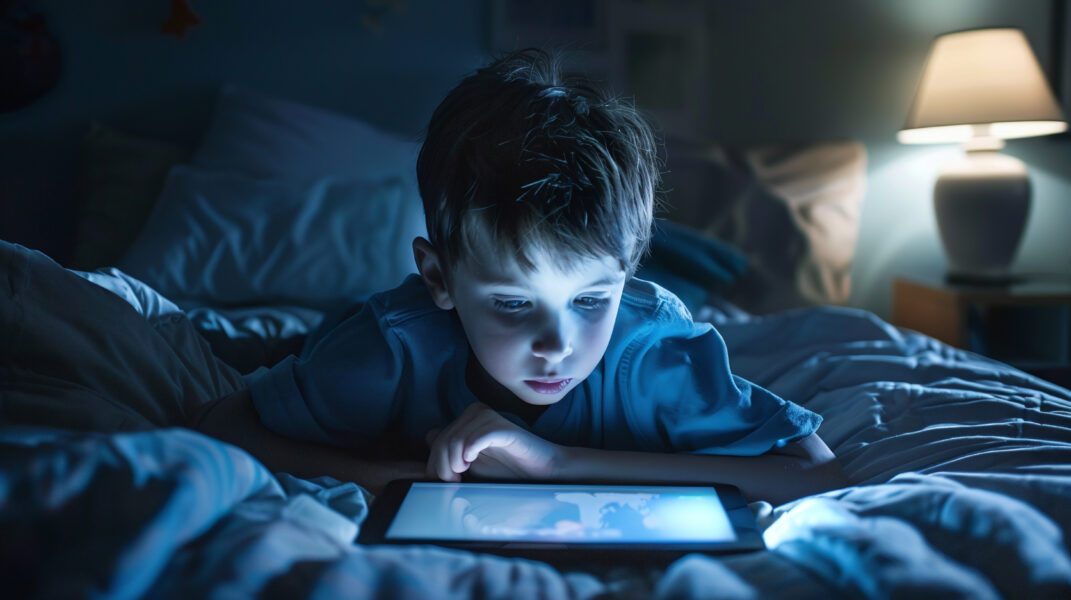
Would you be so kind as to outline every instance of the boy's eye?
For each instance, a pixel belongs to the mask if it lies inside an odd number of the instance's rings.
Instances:
[[[595,310],[603,307],[606,301],[605,298],[590,296],[582,296],[575,299],[574,302],[579,307],[590,310]]]
[[[506,312],[516,312],[526,307],[528,303],[526,300],[518,299],[501,299],[495,298],[493,302],[496,309]]]

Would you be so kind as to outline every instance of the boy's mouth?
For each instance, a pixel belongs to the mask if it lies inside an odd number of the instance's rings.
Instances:
[[[571,382],[571,378],[553,379],[529,380],[523,381],[534,391],[541,394],[557,394],[564,390]]]

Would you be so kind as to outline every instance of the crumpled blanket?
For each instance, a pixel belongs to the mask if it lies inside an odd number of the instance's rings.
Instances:
[[[737,373],[824,416],[820,434],[836,452],[852,485],[773,508],[764,535],[766,551],[719,557],[689,555],[669,565],[560,569],[541,563],[424,546],[364,548],[353,543],[371,499],[358,485],[324,478],[305,480],[269,471],[244,451],[186,429],[170,427],[133,431],[74,431],[39,423],[32,427],[0,423],[0,588],[8,597],[207,598],[251,597],[520,598],[826,598],[830,597],[1071,598],[1071,566],[1067,545],[1071,519],[1071,392],[1002,364],[896,328],[861,310],[800,309],[762,317],[723,318],[717,321]],[[130,406],[160,402],[140,386],[99,379],[91,397]],[[176,397],[196,399],[193,386],[173,386]],[[34,385],[19,386],[19,401],[33,401]],[[20,348],[6,338],[4,350],[17,360]],[[133,365],[151,364],[155,354],[146,350]],[[0,387],[0,405],[11,391]],[[82,398],[70,387],[67,400]]]

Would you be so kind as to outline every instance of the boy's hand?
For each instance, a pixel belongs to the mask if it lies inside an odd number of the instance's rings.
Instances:
[[[461,481],[461,474],[469,471],[480,477],[511,479],[515,478],[546,479],[552,475],[556,462],[562,452],[561,446],[547,441],[517,426],[484,404],[477,402],[468,407],[463,414],[443,430],[429,432],[428,439],[431,450],[426,469],[426,475],[448,481]]]

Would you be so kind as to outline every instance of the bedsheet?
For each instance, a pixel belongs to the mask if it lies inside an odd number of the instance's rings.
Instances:
[[[668,566],[556,569],[542,563],[428,547],[361,547],[352,543],[371,498],[355,484],[324,478],[304,480],[268,471],[244,451],[180,427],[134,432],[80,432],[11,426],[0,427],[0,588],[21,597],[332,597],[565,598],[627,597],[682,598],[830,597],[1071,598],[1071,565],[1067,543],[1071,512],[1071,392],[998,363],[895,328],[868,313],[846,309],[806,309],[765,316],[719,320],[736,372],[825,416],[820,433],[842,460],[852,486],[778,506],[763,518],[767,551],[717,558],[691,554]]]
[[[324,312],[300,306],[270,305],[225,308],[206,306],[188,306],[181,306],[193,326],[209,344],[215,356],[243,374],[252,372],[261,366],[271,366],[290,354],[300,354],[309,333],[316,330],[324,316]]]

